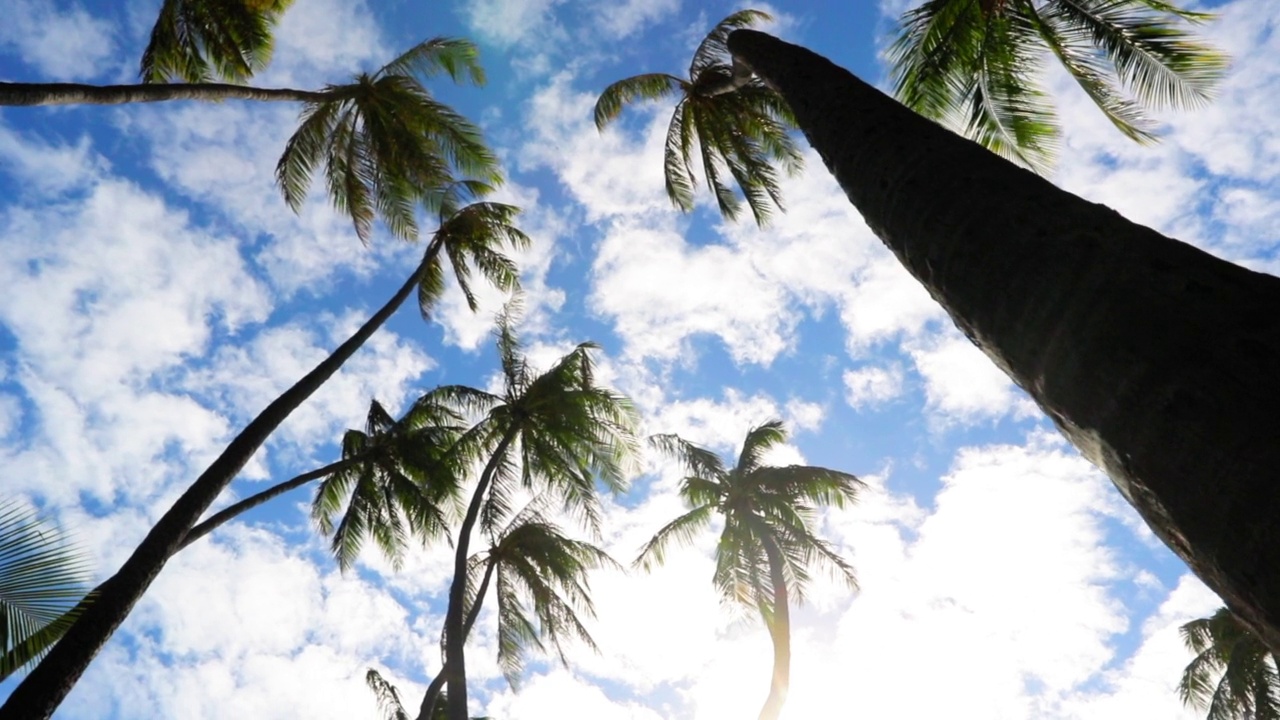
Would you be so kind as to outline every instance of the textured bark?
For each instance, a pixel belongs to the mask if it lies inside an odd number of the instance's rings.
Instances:
[[[497,563],[496,558],[491,557],[487,563],[483,577],[477,591],[476,596],[464,622],[463,633],[463,643],[467,639],[477,619],[494,571]],[[446,663],[440,672],[429,685],[423,699],[417,720],[429,720],[433,718],[440,693],[448,677],[449,665]]]
[[[282,88],[257,88],[240,85],[217,83],[185,84],[179,83],[116,85],[103,86],[71,83],[18,83],[0,82],[0,106],[37,106],[83,104],[103,105],[184,100],[214,101],[227,100],[242,100],[294,102],[321,101],[327,98],[326,93]]]
[[[448,698],[448,720],[467,720],[467,698],[465,660],[465,646],[466,634],[462,612],[466,581],[466,569],[470,536],[477,520],[486,493],[502,457],[515,438],[515,430],[511,429],[503,436],[482,472],[481,476],[456,538],[455,570],[451,585],[444,629],[446,650],[445,664],[442,673],[446,678]]]
[[[1156,533],[1274,649],[1280,651],[1280,436],[1280,279],[1240,267],[1129,221],[1109,208],[1079,198],[915,114],[822,57],[759,32],[737,31],[728,38],[731,51],[785,97],[802,129],[869,226],[950,315],[958,327],[1040,405],[1083,455],[1103,469]]]
[[[109,638],[128,615],[169,559],[183,547],[185,536],[268,437],[298,407],[347,361],[411,294],[427,264],[438,254],[439,246],[433,243],[420,265],[394,297],[327,358],[264,409],[242,431],[160,519],[118,571],[98,588],[99,592],[74,625],[12,693],[0,709],[0,720],[29,720],[49,718]]]
[[[759,720],[777,720],[785,703],[789,688],[789,674],[791,654],[789,612],[789,595],[783,570],[783,559],[779,550],[768,538],[762,538],[769,565],[771,582],[773,587],[773,616],[765,618],[773,645],[774,659],[770,690],[759,716]]]

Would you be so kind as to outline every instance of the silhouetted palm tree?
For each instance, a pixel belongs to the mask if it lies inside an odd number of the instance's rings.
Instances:
[[[1197,655],[1186,668],[1179,682],[1178,691],[1183,703],[1200,710],[1207,710],[1206,720],[1280,720],[1280,678],[1277,674],[1276,658],[1265,644],[1238,620],[1230,610],[1223,606],[1208,618],[1197,619],[1181,626],[1180,630],[1185,646]]]

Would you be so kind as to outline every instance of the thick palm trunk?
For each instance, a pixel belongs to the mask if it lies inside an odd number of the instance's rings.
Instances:
[[[1280,279],[1237,266],[1127,220],[1109,208],[1083,200],[916,115],[817,54],[757,32],[737,31],[728,38],[731,52],[784,95],[804,132],[868,224],[950,315],[958,327],[1035,400],[1085,456],[1104,470],[1157,534],[1275,650],[1280,651],[1280,374]]]
[[[445,663],[441,674],[446,677],[448,697],[448,720],[467,720],[467,699],[465,657],[466,631],[462,613],[466,582],[466,569],[470,536],[477,520],[486,493],[505,452],[515,439],[515,429],[505,433],[482,472],[478,483],[456,538],[455,570],[451,585],[445,623]]]
[[[773,614],[764,618],[772,640],[774,659],[770,690],[759,716],[759,720],[777,720],[785,703],[789,687],[789,674],[791,654],[789,616],[789,597],[783,567],[783,562],[780,552],[767,538],[763,539],[770,570],[770,577],[773,588]]]
[[[412,293],[423,271],[439,251],[439,245],[431,245],[419,267],[392,298],[331,355],[264,409],[165,513],[119,570],[98,588],[98,594],[75,623],[36,668],[31,671],[0,708],[0,720],[24,720],[49,718],[92,660],[131,611],[169,559],[182,548],[188,532],[275,429],[349,359]]]
[[[469,610],[463,626],[463,643],[467,639],[477,619],[498,560],[494,557],[490,557],[486,565],[485,571],[472,606]],[[448,677],[449,667],[447,663],[429,685],[423,699],[417,720],[431,720],[434,716],[440,692],[443,688]]]
[[[16,83],[0,82],[0,106],[24,106],[86,104],[100,105],[185,100],[215,101],[226,100],[242,100],[294,102],[321,101],[327,97],[325,93],[281,88],[259,88],[223,83],[110,85],[106,86],[66,83]]]

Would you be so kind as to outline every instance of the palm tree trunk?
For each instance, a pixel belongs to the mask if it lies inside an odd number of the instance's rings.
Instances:
[[[463,638],[464,644],[468,637],[477,619],[485,596],[497,563],[497,558],[490,557],[481,582],[478,588],[476,596],[465,620],[463,630]],[[422,702],[417,720],[431,720],[434,714],[439,695],[448,677],[449,666],[447,662],[429,685]]]
[[[738,30],[728,38],[731,52],[783,95],[812,144],[868,224],[950,315],[958,327],[1041,406],[1084,456],[1103,469],[1153,530],[1275,650],[1280,649],[1280,448],[1280,279],[1239,267],[1129,221],[1107,207],[1081,199],[913,113],[822,57],[759,32]]]
[[[242,431],[161,518],[118,571],[103,584],[85,611],[39,665],[31,671],[0,708],[0,720],[28,720],[49,718],[109,638],[121,624],[167,562],[182,546],[191,528],[271,434],[298,407],[347,361],[411,294],[429,263],[440,250],[433,240],[422,262],[396,294],[347,340],[303,378],[272,402]]]
[[[466,581],[466,567],[470,536],[477,520],[487,490],[507,448],[514,442],[517,429],[513,427],[505,433],[484,468],[457,535],[455,558],[455,571],[451,586],[445,624],[446,657],[442,673],[447,679],[449,720],[467,720],[467,696],[464,646],[466,638],[462,612]]]
[[[789,688],[789,676],[791,653],[789,619],[789,599],[780,550],[765,536],[762,540],[769,564],[771,583],[773,587],[773,614],[764,618],[773,643],[774,659],[770,690],[759,716],[759,720],[777,720],[786,699]]]
[[[183,100],[217,101],[228,100],[280,101],[289,102],[318,102],[327,98],[326,93],[282,88],[258,88],[232,84],[216,83],[185,84],[181,83],[117,85],[104,86],[68,83],[18,83],[0,82],[0,106],[30,106],[82,104],[104,105]]]

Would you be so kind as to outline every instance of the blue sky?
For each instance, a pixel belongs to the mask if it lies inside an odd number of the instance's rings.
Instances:
[[[778,416],[795,435],[772,460],[823,465],[859,474],[870,486],[858,507],[824,516],[824,532],[857,567],[861,591],[821,581],[794,619],[794,683],[785,716],[1191,718],[1172,691],[1186,660],[1175,627],[1218,603],[1142,525],[1108,481],[1070,449],[1032,403],[971,346],[861,222],[815,157],[784,188],[788,210],[769,229],[724,224],[704,197],[695,213],[680,217],[663,195],[660,154],[668,106],[638,107],[603,135],[590,124],[593,99],[611,81],[643,71],[683,72],[696,41],[735,6],[663,0],[493,0],[435,5],[298,0],[280,25],[275,60],[256,84],[313,88],[380,65],[416,41],[445,34],[479,42],[490,83],[483,89],[432,86],[439,95],[482,125],[511,177],[499,198],[525,208],[521,224],[535,244],[519,255],[525,290],[521,335],[531,356],[544,365],[582,340],[600,342],[604,378],[638,402],[647,432],[675,432],[729,454],[749,427]],[[381,304],[410,272],[421,250],[380,234],[366,248],[317,191],[298,216],[287,210],[271,176],[298,109],[286,105],[227,104],[0,110],[0,494],[30,502],[75,532],[104,578],[238,429]],[[308,493],[301,490],[223,529],[175,558],[62,707],[58,718],[375,717],[363,670],[377,666],[415,702],[440,665],[438,643],[450,558],[444,547],[412,553],[398,573],[371,550],[355,570],[341,576],[307,518]],[[1280,1],[1235,0],[1205,33],[1236,60],[1214,106],[1167,117],[1163,144],[1142,148],[1123,139],[1058,72],[1047,73],[1068,133],[1054,182],[1144,223],[1254,268],[1274,271],[1279,220]],[[711,535],[650,576],[601,573],[592,580],[600,616],[590,625],[602,654],[572,648],[569,667],[535,661],[517,694],[500,680],[491,625],[483,622],[468,656],[476,709],[499,718],[736,718],[753,716],[767,691],[770,645],[761,626],[720,606],[711,584]],[[238,497],[335,459],[342,429],[361,426],[371,398],[396,411],[437,383],[492,383],[491,319],[506,299],[490,291],[474,316],[452,292],[429,324],[408,306],[275,436],[231,489]],[[0,76],[7,80],[131,82],[156,3],[11,0],[0,33]],[[775,31],[883,85],[879,52],[904,1],[774,3]],[[630,495],[609,504],[603,545],[624,563],[679,508],[675,468],[648,457]]]

